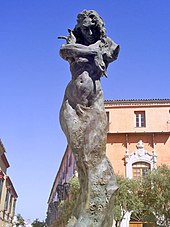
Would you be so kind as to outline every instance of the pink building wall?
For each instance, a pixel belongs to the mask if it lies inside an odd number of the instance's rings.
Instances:
[[[155,152],[157,156],[157,165],[160,165],[164,163],[170,165],[170,100],[142,100],[138,100],[128,101],[106,101],[105,106],[106,112],[109,112],[109,126],[107,144],[106,149],[107,155],[111,162],[116,173],[126,176],[125,165],[125,160],[124,158],[127,150],[130,153],[135,152],[138,141],[142,140],[144,143],[144,149],[151,154]],[[140,112],[140,111],[145,112],[145,127],[136,127],[135,122],[135,111]]]

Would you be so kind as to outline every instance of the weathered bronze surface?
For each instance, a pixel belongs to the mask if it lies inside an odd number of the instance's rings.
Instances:
[[[67,86],[63,102],[60,113],[60,120],[61,126],[67,138],[69,144],[75,157],[78,173],[80,185],[80,194],[72,217],[67,226],[72,227],[108,227],[112,226],[113,218],[113,197],[114,193],[117,188],[115,177],[112,167],[106,156],[107,119],[104,107],[104,102],[103,93],[100,80],[103,75],[107,76],[106,73],[109,63],[117,59],[119,51],[119,46],[110,39],[106,34],[103,21],[96,11],[92,10],[85,10],[77,16],[77,24],[73,30],[68,30],[70,34],[66,37],[59,37],[66,39],[66,44],[62,45],[60,51],[60,56],[69,62],[72,78]]]

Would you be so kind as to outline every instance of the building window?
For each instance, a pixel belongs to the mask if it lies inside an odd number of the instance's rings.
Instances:
[[[16,197],[13,202],[12,213],[14,217],[15,211],[16,201]]]
[[[7,210],[8,208],[8,204],[10,192],[9,189],[7,189],[5,201],[4,210]]]
[[[133,178],[137,179],[137,178],[145,176],[147,173],[151,168],[150,169],[150,164],[146,162],[136,162],[138,163],[134,163],[132,166],[132,170]]]
[[[12,205],[13,196],[11,194],[10,198],[9,207],[9,215],[11,213]]]
[[[0,199],[1,201],[1,196],[2,192],[4,179],[2,178],[0,178]]]
[[[72,154],[70,154],[69,159],[69,168],[72,164]]]
[[[146,127],[145,112],[146,111],[135,111],[135,127]]]
[[[106,111],[107,121],[107,131],[109,131],[110,120],[109,111]]]

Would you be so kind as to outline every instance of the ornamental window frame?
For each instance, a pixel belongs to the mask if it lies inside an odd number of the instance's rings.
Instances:
[[[144,144],[141,139],[137,144],[137,150],[129,154],[127,150],[125,156],[126,173],[126,177],[130,178],[131,179],[133,178],[133,174],[132,167],[133,169],[133,164],[138,163],[142,163],[140,162],[147,163],[151,166],[150,167],[151,172],[152,170],[157,168],[157,154],[156,156],[155,151],[151,152],[153,153],[151,154],[144,149]]]

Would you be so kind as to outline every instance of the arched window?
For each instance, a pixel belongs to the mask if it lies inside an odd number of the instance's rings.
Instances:
[[[134,179],[145,176],[147,174],[148,170],[152,169],[151,168],[150,164],[146,162],[135,162],[137,163],[133,163],[132,166],[132,174],[133,178],[136,178]]]
[[[138,214],[132,212],[130,219],[129,227],[156,227],[155,223],[154,225],[156,219],[155,218],[154,214],[150,211],[148,210],[144,210],[140,213],[136,213]],[[149,222],[143,221],[147,219],[148,219],[149,217],[150,222]]]

